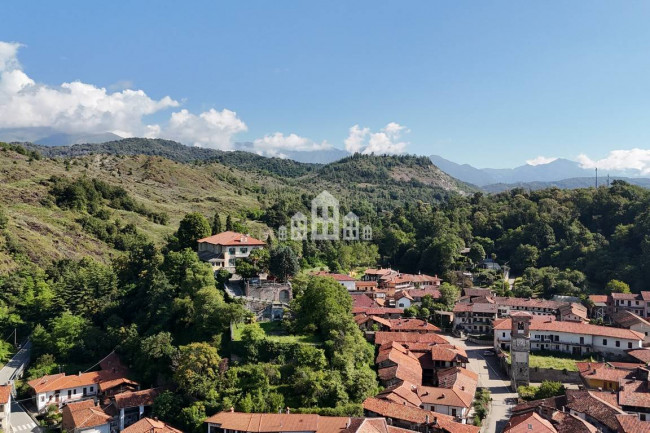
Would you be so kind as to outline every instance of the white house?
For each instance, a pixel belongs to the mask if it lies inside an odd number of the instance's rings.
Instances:
[[[650,322],[628,310],[622,310],[611,315],[611,319],[614,324],[622,328],[629,329],[644,334],[644,346],[650,346]]]
[[[39,412],[45,411],[49,405],[55,404],[59,407],[66,403],[89,399],[97,395],[101,391],[104,395],[118,392],[126,387],[137,386],[137,383],[124,378],[120,371],[106,370],[83,373],[68,376],[64,373],[43,376],[28,382],[34,395],[35,404]]]
[[[230,231],[226,231],[209,237],[198,240],[198,254],[201,259],[211,264],[215,272],[222,268],[234,273],[237,259],[248,257],[253,250],[259,248],[264,248],[266,244],[262,241],[254,238],[248,235]]]
[[[0,430],[5,432],[9,431],[10,422],[11,394],[12,385],[4,385],[0,387]]]
[[[553,317],[533,316],[530,326],[530,345],[531,351],[538,350],[548,350],[559,351],[578,355],[592,353],[609,353],[623,356],[627,350],[641,348],[645,335],[632,330],[594,325],[585,323],[556,321]],[[509,350],[511,338],[511,319],[498,319],[494,321],[494,347]]]
[[[334,279],[338,282],[350,292],[356,292],[356,280],[352,277],[342,274],[331,273],[323,271],[318,272],[312,275],[318,276],[329,277]]]

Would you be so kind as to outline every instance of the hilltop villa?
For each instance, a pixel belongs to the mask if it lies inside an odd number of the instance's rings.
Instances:
[[[265,247],[265,242],[254,238],[248,235],[231,231],[227,231],[215,235],[198,240],[198,254],[201,260],[205,261],[211,264],[215,272],[223,268],[233,273],[235,273],[236,259],[248,257],[253,249]]]

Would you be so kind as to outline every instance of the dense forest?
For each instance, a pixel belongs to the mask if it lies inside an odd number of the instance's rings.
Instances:
[[[120,156],[97,160],[87,157],[48,160],[18,145],[4,146],[2,151],[12,162],[1,169],[8,188],[0,194],[0,258],[5,257],[12,270],[0,273],[0,336],[31,335],[34,350],[30,378],[62,370],[72,373],[88,368],[115,349],[144,386],[162,386],[170,390],[157,398],[154,414],[186,430],[199,432],[204,415],[233,406],[239,410],[273,412],[288,405],[296,410],[335,414],[360,414],[360,402],[379,387],[372,366],[374,354],[351,317],[351,300],[344,288],[331,279],[308,277],[305,271],[324,268],[339,272],[354,272],[366,266],[389,265],[406,272],[437,274],[449,283],[466,284],[457,271],[473,269],[481,285],[491,286],[504,295],[549,297],[555,294],[582,296],[612,290],[642,290],[650,276],[650,191],[616,180],[611,186],[573,190],[548,189],[531,192],[519,189],[492,195],[468,192],[457,185],[441,188],[449,180],[432,169],[429,162],[415,157],[353,156],[318,170],[323,176],[309,185],[310,173],[283,177],[277,168],[271,177],[259,174],[270,169],[262,164],[257,175],[247,175],[219,162],[171,163],[167,160]],[[198,238],[226,229],[247,231],[253,228],[269,242],[269,253],[239,264],[242,275],[267,270],[282,280],[292,277],[295,298],[281,326],[288,338],[272,340],[239,303],[227,300],[222,289],[223,275],[215,279],[210,267],[200,261],[194,249]],[[297,210],[309,215],[311,199],[325,186],[340,194],[342,213],[353,211],[373,229],[373,242],[313,241],[279,242],[271,230],[287,222]],[[39,257],[26,244],[23,227],[43,228],[46,216],[68,230],[62,235],[47,226],[48,241],[64,246],[66,236],[89,243],[100,252],[94,257],[63,256]],[[217,182],[202,193],[215,199],[187,198],[188,190],[201,188],[197,181],[173,197],[173,177],[205,175]],[[486,257],[494,259],[518,277],[513,291],[508,290],[498,272],[477,270],[474,266]],[[31,185],[20,175],[36,166],[41,177]],[[0,344],[0,359],[6,360],[13,348],[5,339]],[[231,341],[231,323],[240,324],[238,338]],[[162,171],[170,178],[158,180]],[[444,303],[434,308],[451,308]]]

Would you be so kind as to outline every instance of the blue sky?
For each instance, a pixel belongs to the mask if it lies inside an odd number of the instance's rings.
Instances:
[[[4,71],[19,70],[24,76],[16,91],[38,93],[42,88],[66,93],[61,84],[75,81],[106,89],[106,95],[89,96],[90,87],[70,91],[84,108],[76,111],[73,102],[57,94],[43,104],[54,112],[33,114],[11,98],[17,95],[0,91],[0,114],[24,112],[22,118],[7,116],[1,127],[52,126],[71,132],[98,132],[105,129],[128,135],[164,136],[192,144],[223,148],[236,141],[254,141],[259,152],[281,154],[283,149],[342,148],[433,154],[477,166],[511,167],[540,156],[579,158],[587,165],[598,158],[612,166],[650,160],[650,13],[649,2],[552,1],[536,2],[506,1],[482,2],[446,1],[210,2],[34,2],[4,3],[0,41],[22,44],[4,56],[18,60]],[[143,90],[147,95],[120,96],[124,88]],[[97,96],[102,117],[90,108]]]

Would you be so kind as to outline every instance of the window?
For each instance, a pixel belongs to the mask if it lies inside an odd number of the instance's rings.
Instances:
[[[602,341],[602,345],[605,346],[607,345],[607,339],[603,339]]]
[[[451,414],[452,416],[456,416],[457,410],[452,408],[451,410]]]
[[[235,254],[236,252],[236,248],[232,247],[234,248],[229,248],[229,254]]]
[[[68,398],[70,398],[72,394],[72,390],[68,390],[67,392],[68,396]]]
[[[630,350],[633,346],[632,342],[628,342],[628,347]]]
[[[89,392],[93,392],[94,391],[94,387],[92,385],[89,390],[91,391]]]
[[[41,395],[40,400],[42,402],[46,401],[45,400],[45,396],[43,395]]]
[[[506,337],[506,333],[504,331],[502,334],[503,337]]]
[[[615,343],[616,347],[620,347],[620,341],[617,340]]]
[[[580,343],[581,345],[584,344],[584,337],[580,337]]]
[[[243,255],[244,254],[248,252],[248,248],[242,248],[241,247],[240,251]]]

